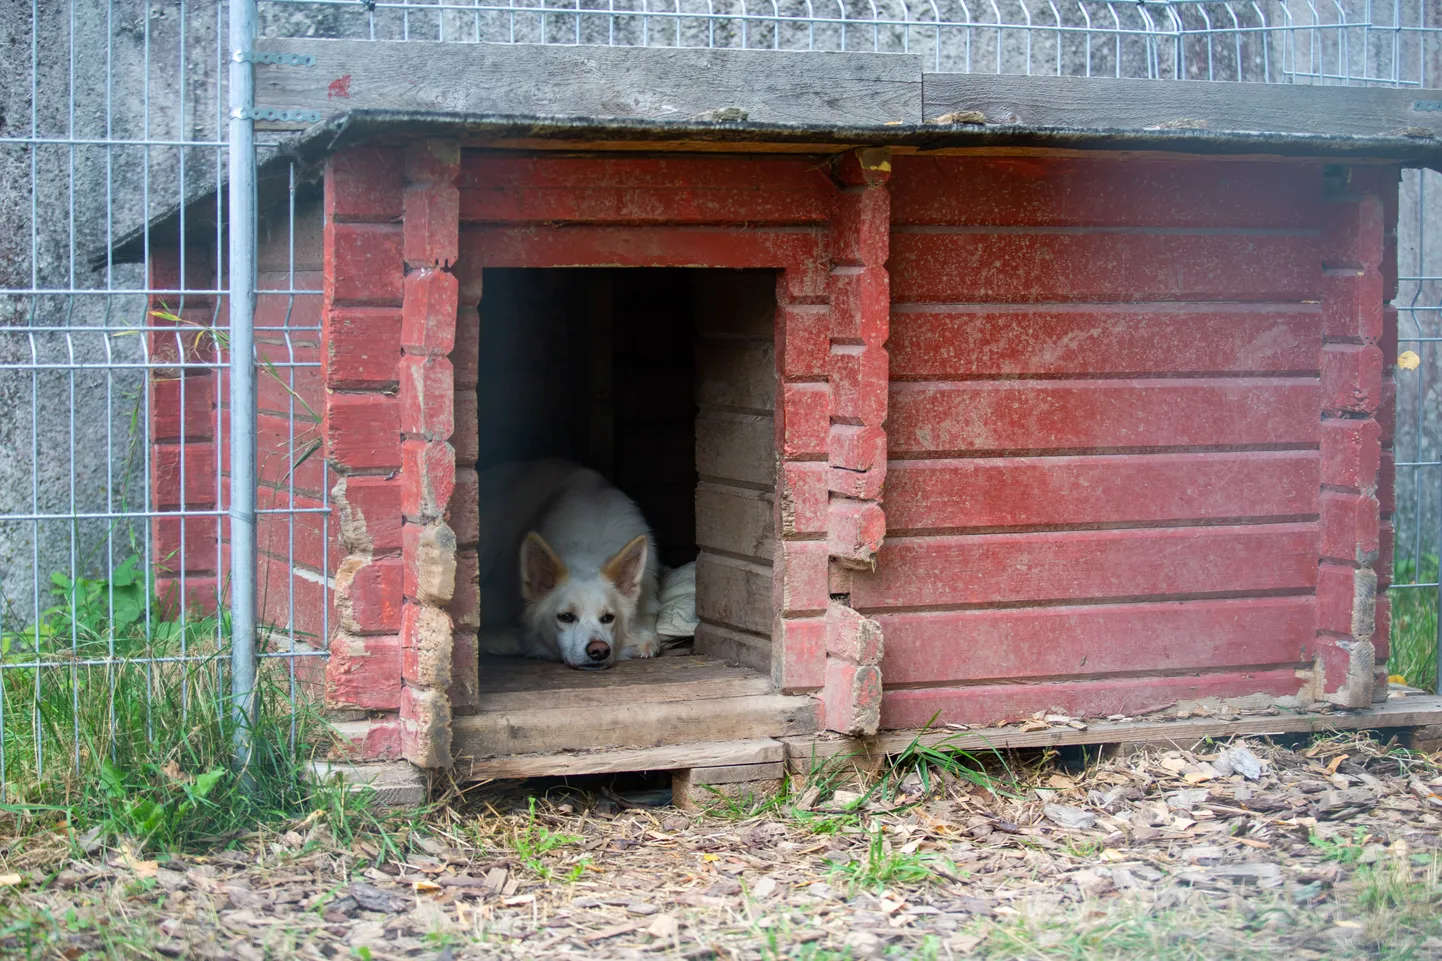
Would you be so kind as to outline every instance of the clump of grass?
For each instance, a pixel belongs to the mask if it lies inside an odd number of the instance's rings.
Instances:
[[[523,864],[542,881],[550,881],[557,875],[554,869],[546,857],[561,847],[580,844],[582,837],[553,831],[536,818],[536,798],[530,797],[526,821],[511,839],[511,845]],[[562,878],[568,882],[578,880],[587,868],[590,859],[582,855]]]
[[[867,889],[879,892],[891,885],[922,884],[936,876],[937,855],[906,852],[895,848],[884,835],[880,825],[874,825],[870,831],[864,857],[835,865],[832,871],[853,891]]]
[[[1437,630],[1437,591],[1432,588],[1394,588],[1389,592],[1392,608],[1391,644],[1388,662],[1388,673],[1402,676],[1408,684],[1428,690],[1434,690],[1437,678],[1436,646]],[[1420,564],[1413,558],[1396,557],[1394,583],[1435,583],[1438,578],[1438,556],[1433,553],[1422,556]]]
[[[1365,843],[1369,835],[1365,828],[1359,826],[1351,839],[1343,838],[1326,838],[1314,832],[1309,837],[1310,844],[1319,850],[1324,859],[1338,862],[1345,865],[1356,864],[1361,858],[1365,850]]]
[[[288,697],[286,678],[273,668],[260,671],[249,763],[243,772],[230,762],[236,730],[229,691],[229,618],[225,612],[179,616],[159,597],[139,560],[131,557],[102,578],[52,577],[53,604],[31,623],[0,633],[0,714],[5,746],[0,781],[0,820],[10,820],[12,833],[60,828],[76,839],[121,836],[140,849],[170,850],[204,845],[248,832],[260,824],[326,812],[333,832],[348,834],[380,823],[369,811],[366,798],[338,784],[319,784],[307,777],[310,757],[328,741],[328,728],[316,712]]]

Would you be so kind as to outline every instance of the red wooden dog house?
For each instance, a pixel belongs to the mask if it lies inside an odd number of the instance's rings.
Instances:
[[[361,754],[482,775],[750,764],[759,780],[781,759],[779,738],[920,728],[933,721],[986,726],[1043,711],[1079,716],[1136,715],[1213,697],[1361,709],[1385,699],[1391,547],[1395,245],[1400,140],[1201,142],[1163,133],[1064,139],[901,125],[845,133],[728,125],[535,128],[502,121],[352,116],[342,135],[307,140],[319,190],[265,217],[261,287],[315,286],[324,297],[261,296],[268,324],[320,327],[320,337],[262,336],[266,356],[319,360],[295,380],[324,453],[293,469],[290,392],[261,388],[262,504],[333,504],[329,544],[314,523],[261,524],[267,619],[325,640],[324,695]],[[678,560],[698,559],[699,658],[662,658],[591,676],[548,665],[477,666],[477,470],[507,453],[592,455],[648,508]],[[205,459],[217,385],[190,377],[190,456]],[[155,464],[167,463],[175,386],[155,384]],[[191,506],[217,496],[198,460]],[[189,586],[215,576],[197,549]],[[179,258],[154,255],[158,280]],[[505,351],[488,327],[516,332]],[[178,535],[157,527],[161,553]]]

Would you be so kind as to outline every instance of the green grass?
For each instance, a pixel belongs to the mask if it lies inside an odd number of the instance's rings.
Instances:
[[[1403,676],[1407,683],[1430,691],[1435,689],[1437,674],[1436,651],[1437,625],[1437,590],[1432,588],[1393,588],[1390,592],[1392,610],[1391,648],[1388,661],[1389,674]],[[1420,566],[1413,559],[1397,557],[1395,564],[1394,583],[1420,582],[1425,583],[1436,582],[1438,578],[1438,555],[1423,555]]]
[[[283,661],[264,662],[258,680],[250,762],[243,771],[230,763],[235,732],[229,697],[229,625],[227,615],[170,617],[137,559],[129,558],[106,577],[83,578],[52,575],[52,604],[33,622],[0,630],[0,692],[5,742],[0,834],[64,831],[72,838],[124,838],[138,849],[177,850],[218,843],[264,825],[324,812],[334,834],[345,835],[376,830],[382,858],[396,853],[384,817],[371,813],[368,796],[306,778],[309,759],[329,738],[329,727],[307,704],[292,702]]]
[[[954,868],[935,854],[905,853],[893,847],[878,826],[868,832],[868,840],[863,857],[834,865],[832,873],[854,893],[859,890],[868,890],[879,893],[891,885],[904,885],[928,882],[936,876],[936,867],[945,867],[954,872]]]
[[[1324,859],[1335,861],[1345,865],[1356,864],[1361,858],[1365,850],[1365,843],[1369,835],[1365,828],[1359,826],[1351,839],[1343,838],[1325,838],[1313,832],[1308,839],[1312,846],[1318,849]]]
[[[523,864],[541,880],[549,882],[557,876],[556,870],[549,862],[548,856],[561,848],[581,843],[582,837],[553,831],[537,820],[536,813],[536,798],[530,797],[527,821],[511,839],[511,845]],[[568,882],[575,882],[585,871],[590,859],[582,855],[561,878]]]

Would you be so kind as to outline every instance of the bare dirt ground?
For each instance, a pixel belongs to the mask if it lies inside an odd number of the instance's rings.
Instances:
[[[34,838],[0,847],[0,956],[22,958],[143,957],[260,958],[1009,958],[1442,957],[1442,774],[1434,760],[1353,737],[1283,745],[1239,741],[1194,752],[1158,750],[1068,765],[1064,757],[990,758],[984,784],[913,757],[860,797],[832,784],[801,785],[789,798],[750,808],[722,802],[706,814],[628,805],[616,793],[552,786],[533,800],[515,787],[485,787],[421,817],[343,841],[322,816],[275,833],[236,838],[225,851],[169,857]]]

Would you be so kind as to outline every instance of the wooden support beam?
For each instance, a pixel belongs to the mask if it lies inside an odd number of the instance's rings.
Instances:
[[[357,109],[562,117],[605,117],[658,120],[718,120],[835,125],[915,124],[921,121],[921,60],[919,56],[869,53],[818,53],[751,50],[334,40],[274,38],[264,42],[266,51],[314,56],[315,66],[256,65],[256,101],[259,108],[317,111],[326,116]]]
[[[928,124],[946,116],[971,123],[1094,130],[1134,130],[1312,134],[1432,138],[1442,131],[1442,91],[1336,86],[1189,81],[1159,81],[1130,79],[925,73],[922,80],[923,114]]]
[[[672,745],[653,748],[600,751],[573,751],[488,758],[457,757],[455,775],[460,781],[473,780],[687,769],[694,767],[724,769],[752,766],[770,771],[783,762],[786,751],[778,740],[765,738]]]
[[[1186,747],[1201,739],[1357,730],[1425,729],[1442,723],[1442,697],[1426,695],[1397,698],[1367,709],[1326,713],[1284,713],[1233,718],[1145,719],[1119,722],[1089,722],[1086,731],[1061,726],[1028,733],[1017,726],[966,731],[943,729],[924,731],[883,731],[876,738],[856,739],[824,736],[785,738],[790,773],[804,776],[841,758],[858,757],[871,760],[902,753],[913,743],[975,753],[992,750],[1138,742],[1171,743]],[[1424,731],[1418,742],[1430,742],[1430,736]]]

